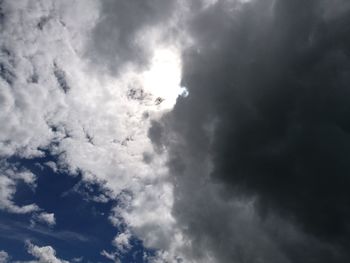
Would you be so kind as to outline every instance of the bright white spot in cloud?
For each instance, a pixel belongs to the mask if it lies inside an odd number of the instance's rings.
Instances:
[[[163,48],[156,50],[153,59],[152,58],[150,69],[143,74],[143,83],[145,90],[149,92],[155,96],[158,102],[157,104],[161,105],[163,109],[170,109],[174,106],[179,95],[183,94],[183,89],[180,85],[181,77],[181,64],[180,55],[178,51],[174,49],[168,49]]]
[[[185,97],[187,97],[189,94],[189,92],[187,88],[185,87],[181,87],[181,92],[180,96]]]

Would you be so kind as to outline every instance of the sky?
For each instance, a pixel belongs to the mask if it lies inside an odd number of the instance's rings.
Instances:
[[[345,0],[17,0],[0,0],[0,263],[109,263],[350,263],[350,30],[350,2]]]

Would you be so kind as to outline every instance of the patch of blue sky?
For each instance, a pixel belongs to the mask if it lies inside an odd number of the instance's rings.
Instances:
[[[74,258],[83,258],[82,262],[112,262],[101,254],[101,250],[116,251],[111,242],[115,236],[123,231],[112,225],[108,218],[111,209],[119,200],[107,200],[103,202],[95,202],[86,197],[101,194],[102,189],[99,185],[90,183],[87,185],[81,181],[81,174],[71,175],[61,171],[54,172],[49,166],[44,164],[48,162],[57,162],[57,157],[46,154],[46,157],[29,159],[11,158],[8,162],[15,163],[18,167],[28,169],[37,176],[37,186],[34,190],[24,183],[19,183],[14,198],[14,202],[19,205],[35,203],[44,211],[55,215],[56,225],[52,227],[39,223],[34,225],[30,224],[31,214],[12,214],[0,210],[0,250],[5,250],[10,254],[13,260],[29,260],[33,258],[26,252],[25,241],[30,240],[37,246],[52,246],[56,251],[59,257],[70,261]],[[130,241],[131,248],[127,251],[118,253],[118,257],[122,263],[129,263],[148,262],[145,258],[154,256],[155,251],[145,248],[139,239],[132,237]]]

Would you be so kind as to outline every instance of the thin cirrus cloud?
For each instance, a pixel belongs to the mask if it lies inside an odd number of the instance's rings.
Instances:
[[[326,1],[257,0],[181,1],[139,0],[125,1],[41,1],[25,0],[17,2],[1,1],[0,76],[0,122],[7,124],[0,127],[0,185],[1,193],[0,208],[7,213],[22,214],[32,221],[32,231],[39,229],[52,235],[62,226],[54,210],[45,211],[36,203],[22,205],[16,203],[23,181],[35,193],[39,176],[22,168],[21,160],[43,159],[42,168],[49,167],[58,175],[65,173],[82,178],[76,187],[61,193],[62,198],[79,192],[85,202],[114,203],[107,217],[116,230],[115,238],[109,241],[112,247],[97,252],[105,260],[129,262],[123,255],[132,249],[135,236],[142,241],[142,246],[155,252],[142,257],[144,262],[340,262],[347,262],[349,234],[348,155],[348,123],[349,39],[348,35],[349,7],[346,1],[336,0],[332,6]],[[27,251],[40,262],[68,262],[57,257],[53,246],[38,246],[27,242]],[[83,193],[82,185],[100,185],[102,193]],[[49,156],[55,156],[54,161],[43,160]]]

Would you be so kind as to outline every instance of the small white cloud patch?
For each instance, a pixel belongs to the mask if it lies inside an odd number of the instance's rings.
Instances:
[[[7,252],[2,250],[0,252],[0,263],[7,263],[9,260],[9,256]]]
[[[120,263],[120,260],[118,258],[117,253],[111,253],[104,250],[99,253],[106,258],[110,260],[115,262],[116,263]]]
[[[113,240],[113,245],[117,248],[119,252],[123,253],[129,250],[131,247],[130,241],[131,235],[129,231],[125,231],[127,232],[122,233],[115,237],[114,242]]]
[[[54,226],[56,224],[56,220],[54,214],[55,213],[40,212],[42,213],[33,215],[32,222],[33,226],[36,222],[40,223],[45,224],[49,226]]]
[[[45,163],[46,166],[51,168],[54,173],[55,171],[55,174],[58,170],[58,168],[55,162],[51,161]]]

